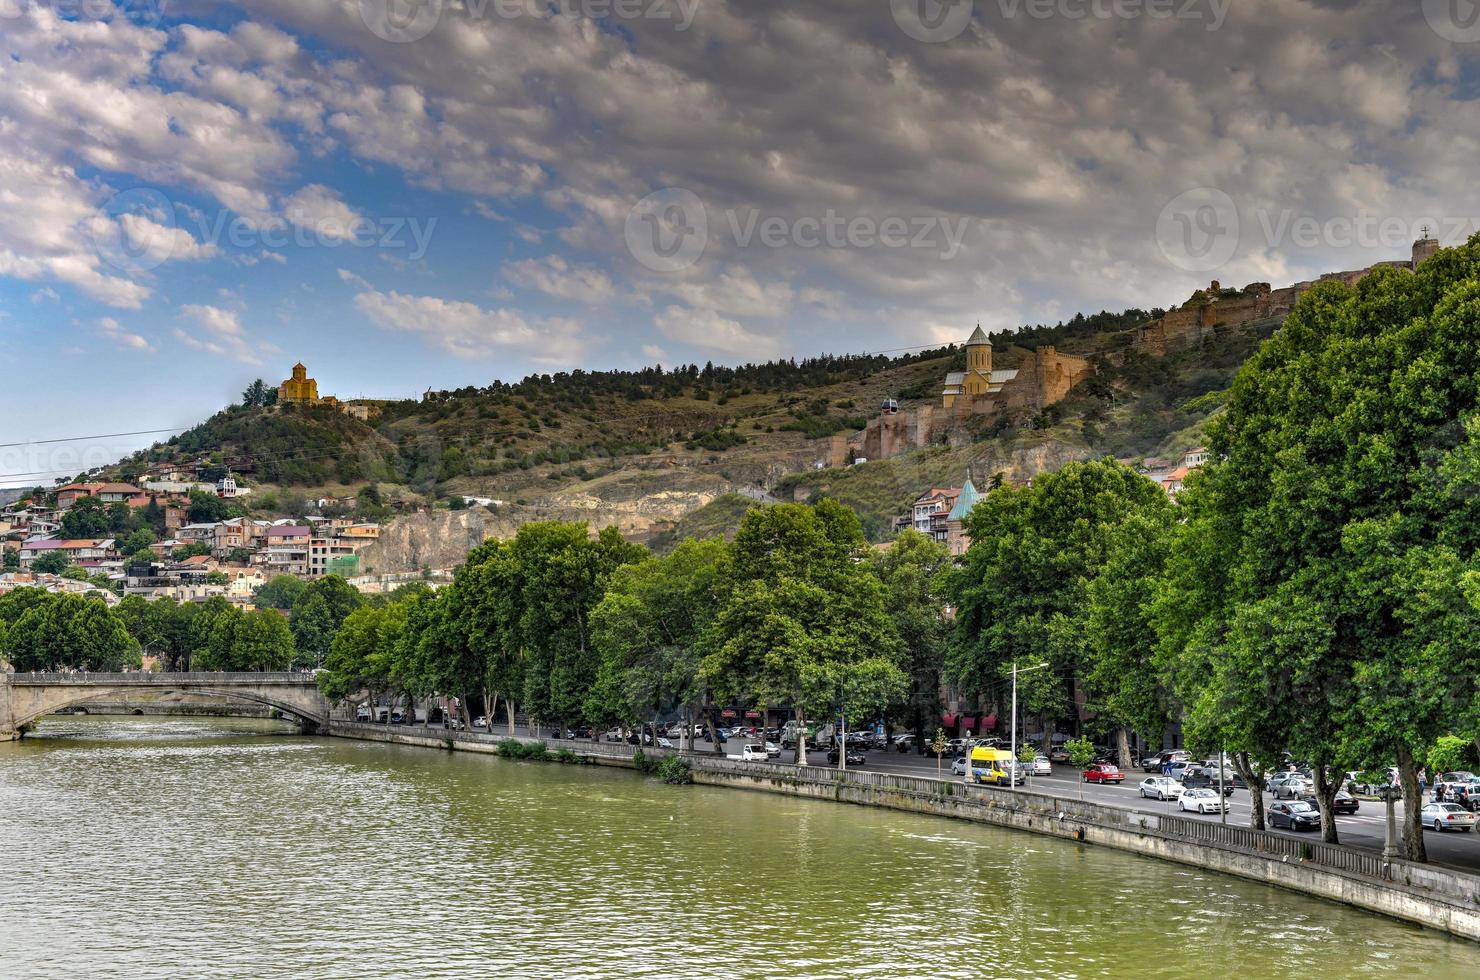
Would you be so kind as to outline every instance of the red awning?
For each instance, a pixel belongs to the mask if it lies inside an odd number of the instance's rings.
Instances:
[[[737,712],[733,710],[727,709],[721,712],[721,717],[728,718],[733,718],[737,716]]]
[[[942,722],[945,727],[951,727],[955,725],[958,715],[948,713],[943,715]]]
[[[756,711],[746,711],[745,717],[749,719],[760,718],[760,713]]]
[[[998,719],[995,713],[982,718],[982,726],[983,730],[996,730]]]
[[[960,720],[960,724],[963,729],[970,730],[975,730],[977,720],[975,716],[963,716]]]

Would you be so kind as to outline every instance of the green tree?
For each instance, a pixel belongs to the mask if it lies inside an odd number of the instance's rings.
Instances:
[[[32,560],[31,567],[32,571],[59,575],[67,570],[71,564],[70,558],[63,552],[59,550],[52,550],[43,553]]]
[[[945,600],[940,590],[941,574],[951,563],[949,550],[942,544],[914,530],[901,532],[887,551],[872,553],[871,563],[884,589],[886,608],[905,647],[905,659],[901,666],[910,680],[906,699],[891,710],[891,714],[902,719],[921,745],[925,744],[925,726],[939,720],[941,710],[940,691],[948,629],[943,613]]]
[[[62,537],[68,539],[91,539],[107,537],[111,529],[111,522],[107,506],[95,497],[83,497],[75,502],[72,507],[63,513],[60,523]]]
[[[1128,733],[1133,729],[1155,745],[1160,743],[1171,714],[1167,685],[1151,655],[1154,639],[1153,606],[1172,539],[1174,508],[1168,500],[1160,504],[1149,502],[1111,533],[1104,564],[1087,586],[1088,607],[1084,622],[1087,652],[1084,674],[1088,710],[1116,726],[1121,767],[1133,765]]]
[[[190,493],[190,505],[188,509],[188,520],[192,523],[217,523],[231,516],[229,506],[226,501],[212,493],[193,489]]]
[[[17,671],[69,668],[97,671],[113,671],[141,665],[140,649],[123,622],[99,597],[62,593],[33,604],[9,627],[6,640],[12,664]]]
[[[299,578],[289,575],[276,575],[254,591],[254,601],[258,606],[286,611],[291,610],[306,591],[307,585]]]
[[[835,501],[825,500],[814,506],[794,504],[752,509],[743,518],[732,549],[732,559],[719,585],[719,608],[705,636],[700,678],[726,700],[742,701],[765,710],[777,705],[792,704],[799,723],[798,762],[806,765],[805,722],[839,709],[857,717],[903,694],[909,680],[901,667],[907,653],[887,609],[884,587],[867,559],[868,545],[855,513]]]
[[[585,700],[584,713],[592,723],[622,722],[630,726],[650,718],[656,731],[658,715],[675,704],[709,719],[707,688],[699,679],[702,637],[716,613],[718,580],[728,556],[724,541],[684,539],[667,557],[652,557],[618,568],[612,575],[603,598],[592,611],[592,636],[601,658],[595,684]],[[719,743],[711,730],[712,743],[719,752]]]
[[[945,573],[943,586],[958,610],[947,656],[947,676],[962,690],[988,696],[1000,703],[1012,663],[1049,662],[1050,669],[1023,675],[1018,687],[1021,709],[1039,718],[1046,753],[1053,719],[1071,713],[1073,684],[1088,674],[1092,660],[1088,642],[1089,583],[1104,569],[1116,529],[1135,515],[1167,508],[1165,494],[1156,484],[1112,459],[1071,463],[1023,488],[1000,487],[990,491],[963,522],[972,542],[962,563]]]
[[[1219,577],[1191,588],[1179,572],[1172,654],[1195,665],[1183,700],[1204,700],[1248,721],[1277,724],[1290,749],[1316,765],[1317,792],[1329,800],[1342,768],[1366,768],[1374,755],[1395,752],[1404,795],[1406,856],[1424,858],[1416,771],[1429,747],[1443,734],[1476,732],[1478,718],[1473,679],[1480,670],[1480,651],[1471,641],[1476,625],[1475,553],[1480,540],[1480,425],[1476,421],[1476,379],[1480,374],[1480,320],[1471,313],[1480,299],[1480,243],[1474,241],[1442,252],[1413,273],[1380,268],[1353,287],[1322,282],[1303,297],[1279,331],[1244,365],[1211,432],[1216,461],[1188,492],[1202,497],[1193,533],[1207,539]],[[1323,816],[1325,837],[1334,840],[1334,824]],[[1234,661],[1243,673],[1217,667]]]
[[[328,575],[311,581],[294,604],[290,616],[291,629],[296,642],[299,659],[297,666],[320,667],[329,653],[334,635],[347,616],[363,603],[363,596],[338,575]]]

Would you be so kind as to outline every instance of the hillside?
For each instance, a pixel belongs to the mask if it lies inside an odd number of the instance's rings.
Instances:
[[[828,357],[729,368],[711,365],[623,372],[573,372],[424,395],[423,399],[381,403],[366,422],[328,407],[229,407],[204,423],[118,465],[113,474],[126,478],[157,462],[206,462],[206,476],[229,469],[257,492],[247,500],[261,514],[290,513],[317,497],[357,497],[364,516],[386,518],[396,507],[437,505],[420,537],[395,537],[378,558],[382,571],[437,563],[476,534],[499,533],[532,519],[589,519],[665,548],[681,537],[726,533],[758,498],[796,500],[834,496],[858,510],[874,540],[887,536],[890,521],[926,486],[958,485],[968,470],[981,486],[997,479],[1020,481],[1070,460],[1105,455],[1125,458],[1178,453],[1196,444],[1239,365],[1271,328],[1229,331],[1194,348],[1157,358],[1131,350],[1129,334],[1148,312],[1103,313],[996,338],[999,366],[1012,369],[1038,343],[1092,359],[1096,374],[1064,400],[1041,411],[970,417],[925,448],[847,468],[830,467],[830,435],[859,431],[889,397],[906,407],[938,404],[943,377],[964,365],[964,350],[950,347],[905,354]],[[470,520],[460,515],[464,495],[497,501]]]

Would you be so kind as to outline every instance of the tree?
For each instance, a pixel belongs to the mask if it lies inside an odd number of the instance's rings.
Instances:
[[[1050,669],[1026,675],[1019,685],[1019,698],[1026,711],[1039,717],[1044,739],[1041,750],[1048,752],[1052,718],[1067,715],[1073,706],[1073,683],[1087,674],[1093,660],[1088,645],[1089,585],[1105,566],[1116,529],[1137,514],[1165,509],[1168,505],[1161,487],[1110,458],[1069,464],[1023,488],[1000,487],[989,492],[964,521],[972,542],[962,563],[944,574],[944,589],[958,609],[947,658],[947,675],[961,690],[1000,697],[1013,663],[1049,662]]]
[[[705,636],[700,678],[728,700],[740,700],[764,709],[781,704],[793,704],[800,729],[797,754],[799,764],[806,764],[806,719],[825,717],[834,709],[855,713],[877,709],[903,693],[908,680],[900,666],[905,657],[904,645],[887,610],[883,585],[867,559],[868,546],[855,513],[835,501],[825,500],[814,506],[794,504],[752,509],[743,518],[732,549],[732,560],[719,584],[719,608]]]
[[[62,536],[67,539],[92,539],[106,537],[112,528],[107,506],[95,497],[84,497],[75,501],[72,507],[63,513],[60,523]]]
[[[290,575],[275,575],[254,592],[254,600],[257,606],[287,611],[292,609],[307,589],[307,585],[300,579]]]
[[[206,584],[214,586],[226,586],[230,581],[224,572],[217,570],[213,570],[207,573],[206,580]]]
[[[217,523],[230,517],[230,508],[226,501],[212,493],[193,489],[190,493],[190,505],[188,509],[188,518],[191,523]]]
[[[269,399],[269,391],[276,395],[276,389],[269,388],[263,380],[259,378],[253,381],[242,393],[242,403],[244,407],[264,407],[272,403]]]
[[[300,659],[298,666],[321,667],[329,652],[334,635],[347,616],[364,603],[361,594],[338,575],[328,575],[311,581],[293,605],[290,617],[291,627]]]
[[[943,613],[945,600],[940,591],[940,576],[952,559],[946,546],[910,528],[900,533],[887,551],[872,553],[871,563],[884,589],[886,608],[905,647],[905,658],[901,666],[910,681],[906,699],[891,709],[891,714],[902,718],[921,746],[925,744],[925,724],[938,720],[941,708],[939,695],[948,629]]]
[[[1104,564],[1088,585],[1086,628],[1087,661],[1085,669],[1086,709],[1117,726],[1120,766],[1132,766],[1129,729],[1159,745],[1171,713],[1167,688],[1150,655],[1154,639],[1153,604],[1172,538],[1174,508],[1169,501],[1163,506],[1150,502],[1111,533]]]
[[[1469,767],[1472,755],[1473,741],[1451,735],[1446,735],[1440,737],[1429,751],[1427,759],[1431,782],[1436,781],[1441,773],[1463,770]]]
[[[31,570],[36,572],[60,575],[70,567],[71,563],[70,559],[65,552],[58,550],[50,550],[32,559]]]
[[[211,546],[203,542],[192,542],[171,549],[171,557],[177,561],[181,561],[200,556],[209,556],[211,552]]]
[[[718,580],[728,555],[724,541],[684,539],[668,557],[649,557],[614,571],[603,597],[592,611],[592,638],[601,658],[596,681],[585,701],[584,714],[593,723],[621,722],[630,726],[651,718],[656,731],[658,714],[673,705],[696,710],[711,724],[706,686],[699,679],[703,635],[716,613]],[[712,743],[719,752],[720,744],[711,731]]]
[[[1197,560],[1218,569],[1214,581],[1199,584],[1177,571],[1178,628],[1168,649],[1184,667],[1185,698],[1220,704],[1246,728],[1282,722],[1290,748],[1316,765],[1317,793],[1333,796],[1341,768],[1365,768],[1373,754],[1395,752],[1404,794],[1406,856],[1425,859],[1416,772],[1427,750],[1443,733],[1473,733],[1480,725],[1473,685],[1480,654],[1471,640],[1477,621],[1476,549],[1480,542],[1480,442],[1476,382],[1480,366],[1480,319],[1472,313],[1480,296],[1480,239],[1443,251],[1412,273],[1380,268],[1352,287],[1324,281],[1304,295],[1280,330],[1242,368],[1210,433],[1216,461],[1188,490],[1199,501],[1196,534],[1211,542],[1211,553]],[[1334,824],[1322,816],[1327,839],[1334,838]],[[1218,666],[1233,661],[1243,672]]]
[[[109,609],[101,598],[67,593],[52,595],[43,593],[46,599],[28,603],[25,612],[8,628],[6,640],[11,662],[17,671],[71,668],[98,671],[113,671],[141,665],[140,648],[130,635],[122,619]]]
[[[234,606],[214,618],[205,651],[197,657],[196,669],[224,671],[279,671],[288,669],[294,655],[293,638],[286,619],[277,611],[262,609],[244,612]]]
[[[7,571],[17,570],[20,566],[19,552],[10,550],[0,550],[0,570]]]
[[[1070,762],[1073,767],[1081,772],[1081,777],[1079,781],[1079,797],[1082,801],[1084,781],[1083,772],[1094,760],[1096,754],[1092,741],[1086,737],[1080,736],[1066,741],[1064,746],[1069,755]]]

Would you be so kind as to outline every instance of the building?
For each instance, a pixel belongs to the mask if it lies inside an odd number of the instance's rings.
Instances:
[[[953,507],[961,489],[941,488],[931,488],[917,498],[913,504],[910,526],[919,533],[944,541],[944,527],[940,526],[940,535],[937,537],[937,523],[943,521]]]
[[[293,366],[290,378],[280,383],[278,390],[278,404],[291,404],[305,406],[313,406],[321,404],[316,380],[307,376],[305,365],[300,362]]]
[[[1037,411],[1064,399],[1073,388],[1087,380],[1095,372],[1088,359],[1060,353],[1051,345],[1032,350],[1013,348],[1019,366],[1012,369],[994,369],[994,353],[990,339],[978,325],[966,342],[966,371],[947,373],[942,393],[942,406],[957,416],[992,413],[1006,409],[1020,408]]]
[[[265,539],[266,546],[261,553],[269,575],[285,574],[308,576],[310,561],[311,529],[304,525],[275,525],[268,528]]]
[[[63,510],[70,509],[77,501],[86,497],[96,497],[102,504],[126,503],[143,495],[144,491],[138,487],[124,483],[72,483],[60,487],[55,490],[58,508]]]
[[[980,500],[981,496],[968,475],[943,523],[945,533],[944,542],[953,556],[964,555],[971,544],[970,538],[963,526],[965,519]]]
[[[58,551],[66,555],[71,564],[96,564],[115,557],[115,539],[60,539],[50,538],[29,540],[22,543],[18,552],[22,569],[29,569],[34,561],[42,555]]]

